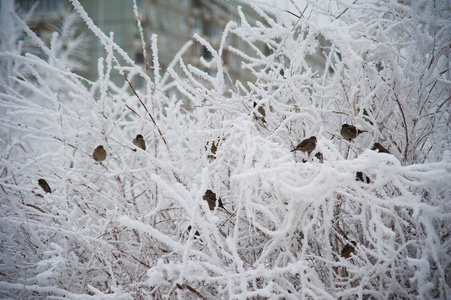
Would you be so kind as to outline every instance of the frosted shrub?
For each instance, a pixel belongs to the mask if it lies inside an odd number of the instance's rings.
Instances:
[[[240,9],[240,22],[228,22],[218,50],[198,35],[193,40],[207,47],[213,56],[202,71],[181,59],[193,42],[186,43],[165,73],[159,70],[157,35],[143,48],[148,62],[152,60],[154,69],[138,67],[110,36],[99,31],[76,0],[70,2],[108,52],[98,63],[99,77],[94,83],[79,77],[66,68],[68,56],[59,56],[28,30],[28,34],[47,56],[45,60],[6,46],[3,28],[1,61],[10,67],[2,70],[1,106],[0,249],[0,296],[25,299],[35,297],[114,299],[184,298],[191,299],[246,298],[325,299],[425,299],[450,297],[450,175],[451,166],[449,112],[450,89],[449,50],[450,16],[443,10],[447,3],[427,1],[406,4],[387,2],[351,3],[338,7],[311,4],[305,9],[290,12],[300,18],[287,19],[290,13],[273,9],[272,17],[255,5],[254,9],[264,20],[251,25]],[[231,81],[221,57],[226,50],[241,58],[243,67],[255,75],[255,82]],[[342,138],[339,132],[343,122],[367,131],[350,143]],[[291,151],[301,140],[316,135],[317,147],[311,155]],[[210,188],[225,206],[211,210],[202,196]],[[252,54],[230,46],[229,41],[234,36],[249,44]],[[103,145],[108,154],[103,162],[95,162],[91,155],[96,146]],[[124,74],[124,86],[115,86],[109,79],[112,72]],[[131,143],[136,134],[143,134],[147,147],[145,151]],[[390,154],[369,150],[376,141],[389,148]],[[26,32],[26,24],[11,13],[6,17]],[[133,82],[138,76],[146,82],[145,90],[134,89]],[[42,177],[49,185],[52,193],[46,193],[37,183]],[[178,100],[174,88],[184,96]],[[312,66],[312,58],[322,61]]]

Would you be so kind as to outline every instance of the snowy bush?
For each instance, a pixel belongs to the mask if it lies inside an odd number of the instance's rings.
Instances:
[[[158,36],[143,48],[148,61],[153,60],[154,69],[146,70],[136,65],[108,34],[102,33],[92,22],[77,0],[70,1],[107,50],[107,56],[98,61],[99,79],[91,83],[70,71],[70,58],[55,50],[61,37],[56,35],[50,47],[41,42],[16,15],[2,8],[2,22],[11,26],[1,26],[1,68],[0,253],[0,294],[3,298],[136,299],[164,298],[211,299],[225,298],[342,299],[426,299],[451,297],[450,203],[450,50],[451,18],[447,1],[414,1],[406,3],[380,1],[315,4],[289,12],[272,8],[272,16],[253,6],[264,21],[250,25],[242,12],[240,22],[228,22],[218,50],[197,34],[193,40],[209,48],[213,60],[203,61],[210,74],[184,62],[181,55],[193,44],[188,42],[165,73],[158,69]],[[242,67],[252,72],[256,82],[230,81],[221,57],[225,49],[242,58]],[[22,53],[16,39],[20,27],[43,51],[45,58]],[[318,143],[312,155],[291,151],[301,140],[316,135]],[[343,122],[367,131],[350,143],[339,135]],[[221,198],[225,208],[210,209],[203,197],[208,188]],[[234,35],[254,49],[253,55],[228,45]],[[97,145],[103,145],[108,155],[102,163],[91,158]],[[124,75],[124,86],[116,86],[108,79],[114,71]],[[138,133],[144,135],[146,150],[139,149],[131,142]],[[389,148],[390,154],[369,150],[376,141]],[[139,76],[146,82],[146,90],[136,90],[132,82]],[[310,58],[316,55],[323,59],[322,69],[311,67]],[[47,194],[37,182],[44,178],[52,191]],[[263,43],[271,52],[266,56],[258,45]],[[184,100],[174,97],[174,88],[184,95]]]

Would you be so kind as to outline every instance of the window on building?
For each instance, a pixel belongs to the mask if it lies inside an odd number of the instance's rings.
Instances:
[[[202,33],[202,29],[203,23],[201,19],[197,17],[196,16],[193,20],[193,27],[192,25],[194,33]]]
[[[161,35],[160,37],[159,35],[159,46],[160,44],[159,48],[162,49],[166,49],[168,46],[168,39],[165,35]]]
[[[158,19],[157,16],[157,12],[156,7],[152,4],[150,5],[148,5],[148,16],[151,23],[151,24],[156,23]]]
[[[202,6],[202,1],[200,0],[194,0],[192,1],[193,7],[197,8],[201,8]]]
[[[145,88],[146,81],[145,81],[143,77],[139,76],[137,76],[136,78],[135,76],[134,83],[135,89],[141,90]]]
[[[185,9],[189,7],[188,6],[189,2],[185,0],[178,0],[178,4],[177,4],[179,8]]]
[[[175,12],[171,11],[168,11],[168,20],[169,24],[168,28],[172,29],[174,31],[179,31],[179,20],[178,16]]]
[[[222,53],[222,59],[224,64],[227,65],[229,62],[229,51],[225,50]]]
[[[202,27],[202,31],[205,36],[211,36],[212,30],[212,25],[210,21],[203,21]]]
[[[143,53],[139,52],[138,51],[135,55],[135,63],[140,64],[144,64],[144,57]]]
[[[219,39],[221,35],[221,31],[218,25],[212,25],[211,30],[211,36],[214,38]]]
[[[157,14],[159,18],[158,23],[160,31],[161,30],[165,30],[168,20],[167,16],[166,15],[166,11],[164,10],[161,11]]]
[[[16,1],[16,2],[20,8],[21,9],[26,12],[30,11],[31,8],[36,4],[35,12],[56,12],[60,11],[65,8],[64,7],[64,0],[42,0],[38,1],[34,0],[18,0],[20,1]]]
[[[237,47],[238,41],[238,39],[236,35],[231,35],[231,44],[233,47]]]
[[[208,60],[212,59],[212,56],[211,51],[210,53],[204,45],[202,52],[202,57],[203,55],[204,59]]]
[[[217,16],[217,15],[219,12],[219,6],[217,4],[213,3],[211,6],[211,11],[213,15],[213,16]]]
[[[188,28],[187,23],[188,25],[187,18],[184,16],[179,16],[180,19],[179,20],[180,27],[179,29],[181,34],[188,34]]]
[[[137,7],[139,12],[143,12],[144,6],[143,8],[144,4],[143,0],[136,0]]]
[[[232,72],[238,75],[241,74],[241,61],[236,55],[231,54],[228,58],[229,58],[229,65]]]

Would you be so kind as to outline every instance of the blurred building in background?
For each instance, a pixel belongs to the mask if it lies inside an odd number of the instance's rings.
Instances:
[[[60,32],[59,28],[62,24],[62,20],[66,9],[65,5],[68,5],[62,0],[50,0],[46,1],[26,0],[15,0],[16,10],[22,18],[26,18],[27,25],[32,29],[34,33],[46,43],[46,45],[49,45],[53,32]],[[28,52],[43,58],[44,54],[38,46],[31,43],[26,42],[23,46],[23,52]]]
[[[249,6],[237,1],[207,0],[136,0],[143,29],[149,67],[152,68],[151,38],[153,34],[158,35],[158,49],[160,68],[163,72],[173,59],[175,55],[187,41],[192,40],[195,32],[208,41],[218,50],[223,31],[228,21],[233,20],[239,22],[237,6],[242,6],[245,14],[251,24],[260,18]],[[145,66],[141,37],[137,24],[137,19],[133,11],[133,0],[80,0],[81,4],[95,24],[107,35],[114,34],[114,40],[136,63]],[[27,24],[45,41],[49,41],[52,33],[65,12],[73,9],[68,0],[16,0],[17,9],[23,12],[28,12],[34,5],[35,9]],[[81,75],[90,80],[98,79],[98,58],[106,56],[106,52],[99,41],[84,23],[80,23],[80,30],[86,33],[90,38],[86,50],[85,70],[76,71]],[[233,80],[238,79],[243,82],[255,80],[249,72],[241,68],[241,59],[225,49],[222,56],[225,68]],[[211,57],[211,53],[196,41],[183,56],[186,63],[203,69],[200,59],[201,55],[207,62]],[[253,51],[249,45],[233,35],[227,40],[230,45],[245,52]],[[124,79],[118,72],[113,72],[112,81],[119,85],[123,85]],[[138,88],[144,86],[144,81],[134,81]],[[265,53],[269,51],[265,45],[258,45]]]

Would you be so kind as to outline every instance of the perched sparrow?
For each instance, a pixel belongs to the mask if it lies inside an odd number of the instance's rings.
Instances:
[[[146,150],[146,147],[145,140],[144,140],[142,135],[140,134],[139,134],[133,139],[132,143],[136,146],[144,150]]]
[[[254,118],[258,120],[264,122],[262,123],[266,123],[265,116],[266,118],[266,113],[264,107],[260,105],[257,110],[260,115],[260,116],[254,112]],[[258,105],[257,104],[256,102],[253,102],[253,106],[254,108]]]
[[[315,155],[315,157],[321,162],[319,163],[323,163],[324,162],[324,158],[322,153],[321,152],[317,152]]]
[[[342,136],[346,139],[350,141],[358,136],[362,133],[368,131],[361,130],[357,130],[355,126],[347,124],[343,124],[340,132]]]
[[[371,150],[379,150],[380,153],[389,153],[389,151],[379,143],[374,143],[373,148],[372,146]]]
[[[208,189],[203,197],[203,200],[207,201],[207,202],[209,206],[210,210],[214,210],[215,206],[216,206],[216,202],[218,202],[218,204],[217,206],[226,210],[227,211],[223,205],[221,198],[217,199],[216,194],[212,191],[209,189]]]
[[[208,154],[207,158],[211,161],[215,159],[216,159],[216,157],[215,155],[217,151],[217,146],[215,142],[216,141],[209,141],[206,143],[205,150],[208,151],[208,148],[211,144],[210,150],[211,154]]]
[[[349,258],[351,256],[351,252],[352,253],[356,254],[355,245],[356,247],[356,243],[355,241],[351,241],[352,245],[348,243],[344,246],[341,252],[341,256],[345,258]]]
[[[368,184],[371,182],[370,178],[361,172],[359,171],[360,172],[356,172],[356,181],[360,181]]]
[[[317,140],[315,136],[311,136],[310,138],[306,139],[305,139],[294,148],[291,152],[301,150],[299,151],[306,152],[310,155],[310,154],[316,147],[316,142]]]
[[[210,149],[211,154],[215,155],[217,151],[218,147],[215,141],[213,140],[214,141],[209,140],[208,142],[207,140],[205,147],[205,151],[209,152],[207,151]]]
[[[210,149],[212,154],[214,154],[212,155],[216,154],[217,150],[217,146],[214,141],[213,141]]]
[[[99,145],[93,152],[92,156],[94,159],[95,160],[100,162],[104,160],[105,160],[107,153],[104,149],[102,145]]]
[[[41,188],[46,192],[44,193],[51,193],[51,189],[46,181],[47,180],[45,180],[41,178],[41,179],[38,180],[38,183]]]

